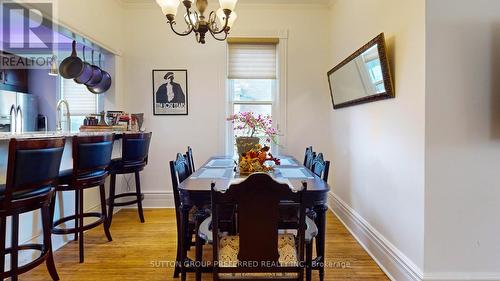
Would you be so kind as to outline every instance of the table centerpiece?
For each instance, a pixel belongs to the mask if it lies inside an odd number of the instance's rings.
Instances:
[[[270,115],[256,114],[252,112],[241,112],[227,117],[227,121],[232,122],[235,133],[236,141],[236,146],[239,157],[239,168],[240,174],[249,174],[257,172],[268,172],[273,170],[272,164],[268,166],[266,162],[274,162],[274,165],[280,165],[280,160],[274,157],[270,152],[270,143],[277,144],[278,130],[272,126],[273,122]]]
[[[280,159],[274,157],[270,152],[270,146],[262,146],[258,143],[255,147],[246,152],[244,152],[239,162],[239,170],[240,174],[244,175],[259,172],[270,172],[274,170],[273,166],[266,165],[266,162],[274,162],[274,165],[280,165]]]
[[[277,144],[278,130],[272,127],[273,122],[271,116],[259,114],[257,115],[252,112],[239,112],[241,113],[234,114],[227,118],[227,120],[233,123],[235,132],[242,134],[240,135],[236,134],[236,145],[240,160],[242,158],[243,154],[255,148],[260,142],[262,137],[264,145],[270,145],[271,142]]]

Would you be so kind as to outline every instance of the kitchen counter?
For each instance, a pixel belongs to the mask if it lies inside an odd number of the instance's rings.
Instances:
[[[117,136],[122,136],[120,135],[126,134],[137,133],[130,131],[119,131],[111,132],[113,131],[93,132],[85,132],[75,131],[67,132],[69,131],[63,132],[50,131],[48,132],[36,132],[12,133],[0,132],[0,141],[7,141],[14,138],[19,139],[39,138],[62,137],[85,136],[93,136],[109,134],[113,133]]]
[[[5,183],[7,171],[8,159],[9,140],[15,138],[30,139],[37,138],[66,137],[66,142],[60,166],[61,170],[71,169],[73,165],[72,152],[72,141],[74,136],[91,136],[109,134],[114,132],[82,132],[77,131],[69,132],[57,132],[29,132],[16,134],[6,133],[0,133],[0,183]],[[24,226],[33,226],[32,231],[20,231],[19,236],[20,242],[27,243],[32,243],[31,239],[41,234],[41,226],[39,218],[39,212],[30,212],[23,215]],[[64,192],[58,194],[56,201],[55,217],[53,218],[56,220],[62,217],[74,214],[74,192]],[[94,188],[85,191],[85,195],[86,201],[84,207],[87,212],[96,211],[100,211],[99,204],[99,189]],[[115,132],[116,136],[113,146],[112,158],[121,158],[122,142],[120,138],[123,134],[132,133],[132,132],[122,132]],[[54,245],[59,246],[72,239],[72,235],[62,236],[53,236],[53,241]],[[117,178],[117,191],[121,192],[124,185],[124,178]],[[10,233],[10,228],[9,226],[6,233]]]

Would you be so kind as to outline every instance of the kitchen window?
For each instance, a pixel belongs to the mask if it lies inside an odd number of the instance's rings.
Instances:
[[[81,125],[83,125],[83,121],[87,115],[99,113],[103,108],[101,100],[99,95],[93,94],[89,92],[86,86],[82,84],[77,84],[71,79],[65,79],[61,78],[61,99],[64,99],[68,102],[69,106],[71,121],[71,130],[78,130]],[[63,109],[64,116],[66,116],[67,112]],[[62,120],[64,123],[64,118]]]
[[[229,40],[228,49],[228,74],[227,78],[228,94],[228,114],[235,114],[241,112],[252,112],[255,114],[270,115],[278,128],[279,124],[279,104],[278,100],[279,92],[278,39],[253,39],[245,41],[245,39]],[[234,152],[235,134],[231,125],[228,126],[227,148],[227,152],[231,153]],[[276,147],[272,148],[276,151]]]

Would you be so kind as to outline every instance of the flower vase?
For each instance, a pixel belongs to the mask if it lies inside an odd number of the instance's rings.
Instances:
[[[236,143],[237,149],[239,156],[240,160],[244,153],[246,153],[252,149],[256,148],[260,141],[260,138],[256,137],[237,137],[236,139]]]

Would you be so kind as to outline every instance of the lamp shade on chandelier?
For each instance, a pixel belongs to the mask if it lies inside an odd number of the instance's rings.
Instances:
[[[176,17],[181,0],[156,0],[157,4],[161,7],[162,11],[171,27],[172,31],[179,36],[186,36],[194,32],[198,43],[205,44],[206,42],[206,34],[209,33],[218,41],[225,41],[237,17],[235,10],[234,12],[238,0],[219,0],[220,8],[216,11],[211,11],[207,17],[204,15],[208,6],[208,0],[183,0],[182,2],[186,10],[186,12],[183,18],[187,26],[186,32],[178,32],[174,27],[176,24],[175,17]],[[196,10],[191,8],[195,2]]]

